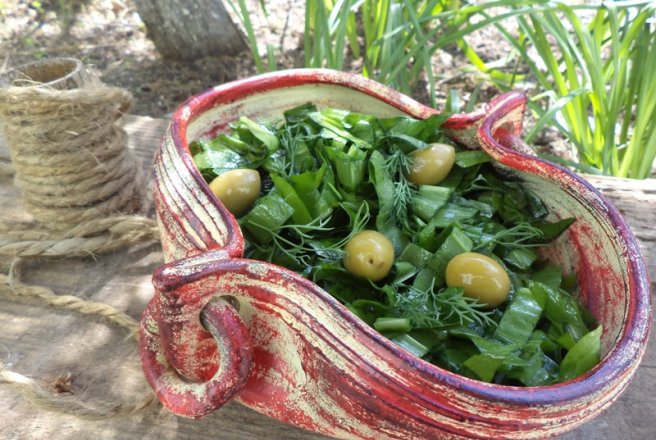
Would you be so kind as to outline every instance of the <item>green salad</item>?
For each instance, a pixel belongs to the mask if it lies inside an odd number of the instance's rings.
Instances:
[[[540,259],[539,248],[561,235],[576,219],[547,220],[548,208],[516,179],[501,174],[483,151],[467,151],[449,142],[439,129],[446,117],[439,114],[420,121],[407,117],[383,118],[330,108],[320,110],[309,104],[285,111],[283,120],[277,123],[257,122],[245,117],[231,125],[230,131],[213,139],[194,142],[189,146],[197,166],[218,198],[237,218],[246,239],[245,257],[272,262],[298,272],[327,291],[361,319],[395,343],[424,360],[461,375],[488,382],[511,385],[538,386],[565,381],[582,374],[599,362],[601,328],[571,294],[577,282],[574,277]]]

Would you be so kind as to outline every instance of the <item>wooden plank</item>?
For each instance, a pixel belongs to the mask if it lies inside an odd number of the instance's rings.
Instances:
[[[45,385],[52,385],[58,378],[70,373],[72,380],[71,399],[82,400],[90,405],[136,401],[149,390],[142,376],[135,343],[125,331],[101,320],[45,307],[37,301],[26,301],[7,296],[0,298],[0,361],[8,368],[28,376]],[[136,415],[117,420],[87,421],[30,407],[11,387],[0,384],[0,406],[3,410],[0,439],[179,439],[225,438],[230,439],[319,439],[325,437],[300,430],[270,419],[234,403],[201,420],[190,420],[171,415],[159,403]],[[163,260],[158,245],[145,245],[93,259],[71,259],[55,261],[35,261],[27,264],[24,281],[49,287],[59,294],[73,294],[113,305],[137,320],[152,294],[150,274]],[[651,438],[656,427],[653,409],[656,405],[656,397],[651,390],[656,386],[656,344],[652,338],[645,358],[633,382],[615,405],[597,419],[562,437],[569,440],[596,438]],[[620,211],[638,238],[651,274],[656,274],[656,181],[635,181],[587,176],[588,180],[601,190]],[[145,173],[149,173],[153,151],[159,143],[167,124],[164,120],[128,116],[123,123],[130,136],[130,146],[138,157]],[[12,186],[10,177],[0,175],[0,202],[4,219],[18,220],[30,218],[20,209],[19,192]],[[0,140],[0,161],[7,162],[8,153]]]

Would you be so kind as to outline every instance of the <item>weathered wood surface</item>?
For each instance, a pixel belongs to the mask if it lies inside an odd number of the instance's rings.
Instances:
[[[91,405],[134,402],[149,391],[141,373],[135,342],[123,330],[101,320],[49,308],[36,301],[30,302],[0,295],[0,361],[5,367],[52,386],[57,379],[70,373],[72,381],[70,399],[82,400]],[[136,415],[115,420],[87,421],[34,408],[25,403],[12,387],[0,383],[0,439],[200,439],[319,439],[324,437],[297,429],[267,418],[234,403],[201,420],[188,420],[169,414],[159,403]],[[163,260],[158,244],[147,245],[95,258],[31,262],[25,272],[24,281],[49,287],[59,294],[72,294],[111,304],[137,319],[151,296],[150,274]],[[628,389],[612,407],[595,420],[562,437],[567,440],[596,438],[651,439],[656,431],[656,393],[656,341],[651,338],[645,359]],[[656,181],[635,181],[590,177],[590,181],[601,190],[622,213],[640,242],[650,273],[656,275]],[[130,134],[130,145],[141,161],[144,172],[148,174],[153,151],[159,143],[167,121],[138,117],[130,117],[123,123]],[[19,193],[12,185],[11,178],[0,176],[0,210],[3,220],[19,220],[28,218],[19,205]],[[0,140],[0,159],[7,163],[8,152]]]

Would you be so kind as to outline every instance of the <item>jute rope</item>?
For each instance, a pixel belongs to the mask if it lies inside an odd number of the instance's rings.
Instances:
[[[0,362],[0,383],[10,384],[20,392],[24,399],[39,408],[87,419],[97,420],[130,415],[146,408],[156,401],[156,395],[151,392],[145,394],[141,399],[134,403],[117,405],[105,403],[99,407],[94,407],[72,400],[67,396],[55,394],[34,380],[23,375],[4,368]],[[38,298],[49,305],[74,311],[83,314],[103,317],[113,323],[128,330],[133,337],[137,335],[138,324],[134,319],[122,312],[104,303],[86,301],[71,295],[58,295],[48,288],[23,284],[20,280],[20,268],[23,260],[18,258],[13,261],[8,275],[0,274],[0,288],[3,294],[12,294],[19,297],[27,297]]]
[[[65,231],[74,226],[84,225],[83,236],[103,232],[102,225],[96,224],[96,220],[122,212],[134,212],[140,208],[145,188],[141,173],[137,172],[136,160],[127,148],[127,137],[124,130],[114,123],[131,105],[131,95],[123,89],[108,86],[93,80],[81,87],[71,90],[54,90],[49,88],[12,86],[0,89],[0,118],[3,122],[5,137],[10,148],[11,161],[15,169],[15,185],[21,189],[23,205],[41,225],[53,232]]]
[[[50,289],[46,287],[30,285],[25,284],[20,281],[21,269],[24,259],[17,258],[12,261],[8,275],[0,274],[1,287],[4,293],[11,292],[15,297],[36,298],[51,306],[57,307],[78,312],[78,313],[98,316],[104,318],[113,323],[130,331],[132,335],[136,335],[139,327],[137,321],[124,313],[104,303],[89,301],[70,295],[57,295]]]
[[[106,402],[91,406],[85,403],[73,400],[68,396],[53,393],[47,388],[31,378],[5,368],[0,361],[0,382],[13,386],[27,402],[38,408],[90,420],[99,420],[125,416],[133,414],[145,409],[157,401],[155,393],[147,392],[136,402],[119,404]],[[47,287],[24,284],[20,280],[20,272],[23,259],[17,258],[12,261],[8,275],[0,274],[0,294],[5,295],[11,295],[24,298],[36,298],[48,305],[77,312],[81,314],[101,317],[129,331],[131,337],[136,338],[139,326],[138,322],[128,315],[104,303],[85,300],[72,295],[58,295]]]
[[[13,166],[9,163],[1,159],[0,160],[0,178],[5,177],[9,177],[14,176],[15,172]]]
[[[118,406],[106,404],[104,408],[94,408],[72,400],[52,394],[48,389],[40,385],[34,380],[15,372],[3,369],[0,362],[0,383],[7,383],[12,385],[20,392],[24,399],[34,406],[46,410],[65,414],[88,420],[102,420],[117,417],[127,416],[138,412],[150,406],[156,399],[155,393],[151,393],[135,404],[123,404]]]
[[[62,257],[85,256],[116,251],[144,241],[157,240],[158,232],[155,222],[150,217],[123,215],[94,220],[93,230],[107,231],[103,234],[89,237],[85,235],[89,229],[87,223],[76,226],[60,236],[53,236],[49,233],[36,229],[25,229],[25,224],[16,224],[0,223],[0,254],[9,255],[25,258],[32,257]]]
[[[130,106],[133,98],[126,90],[106,86],[93,77],[85,78],[84,82],[66,90],[59,90],[25,79],[0,89],[0,121],[10,152],[11,164],[1,164],[0,176],[14,175],[14,184],[21,189],[22,204],[36,222],[0,222],[0,254],[13,258],[8,274],[0,274],[0,293],[21,298],[36,298],[48,305],[87,315],[102,317],[136,335],[138,324],[133,318],[107,304],[90,301],[71,295],[58,295],[46,287],[23,284],[20,280],[20,268],[25,258],[86,256],[115,251],[143,242],[157,240],[158,235],[155,221],[146,215],[150,210],[145,184],[134,157],[127,147],[127,134],[115,122]],[[133,404],[106,404],[95,407],[55,394],[32,379],[4,368],[0,361],[0,382],[14,386],[28,402],[37,407],[87,419],[104,419],[132,414],[145,408],[156,400],[155,394],[150,392]]]

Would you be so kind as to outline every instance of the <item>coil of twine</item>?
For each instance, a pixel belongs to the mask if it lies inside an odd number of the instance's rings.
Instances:
[[[127,146],[127,134],[116,122],[132,105],[132,95],[124,89],[107,86],[88,72],[79,60],[64,58],[37,62],[17,68],[0,77],[0,132],[4,132],[14,170],[14,183],[21,191],[21,202],[37,223],[18,224],[0,223],[0,255],[14,257],[9,273],[0,275],[0,293],[8,293],[18,297],[35,297],[49,305],[106,319],[134,333],[138,322],[106,304],[87,301],[70,295],[57,295],[47,287],[26,285],[20,281],[18,274],[20,262],[29,257],[60,257],[81,256],[113,251],[145,241],[158,240],[156,221],[146,216],[150,207],[147,196],[147,189],[136,159]],[[135,404],[113,404],[104,408],[96,408],[53,395],[33,380],[0,366],[0,383],[12,384],[32,404],[41,408],[86,418],[98,419],[130,414],[143,409],[156,400],[152,391]]]
[[[15,185],[21,189],[23,205],[43,227],[57,235],[84,224],[82,235],[91,235],[106,230],[106,224],[97,224],[96,220],[120,213],[132,213],[140,209],[145,192],[143,180],[137,169],[137,162],[128,148],[126,132],[116,124],[117,119],[128,110],[132,102],[132,95],[124,89],[106,86],[93,76],[89,75],[79,61],[66,59],[41,63],[39,70],[24,68],[10,76],[10,86],[0,88],[0,116],[15,172]],[[60,73],[67,67],[72,71],[57,81],[42,82]]]

